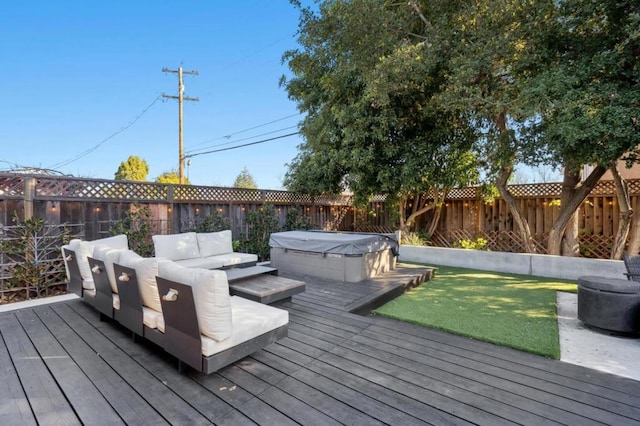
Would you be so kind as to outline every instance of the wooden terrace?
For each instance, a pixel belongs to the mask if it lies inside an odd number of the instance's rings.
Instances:
[[[99,315],[80,300],[41,306],[0,314],[0,421],[1,425],[202,424],[329,425],[333,424],[450,425],[466,424],[495,425],[507,424],[640,425],[640,382],[422,327],[378,317],[357,315],[348,311],[366,311],[367,302],[376,299],[380,302],[404,285],[390,279],[354,284],[342,284],[306,277],[307,291],[279,305],[290,312],[289,337],[209,376],[194,373],[179,375],[175,360],[149,343],[134,343],[127,331],[112,323],[99,321]],[[410,270],[402,279],[413,276]]]

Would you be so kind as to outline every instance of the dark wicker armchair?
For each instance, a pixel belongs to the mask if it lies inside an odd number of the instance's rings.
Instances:
[[[627,271],[625,274],[629,280],[634,280],[632,281],[640,282],[640,255],[628,255],[624,254],[623,258]]]

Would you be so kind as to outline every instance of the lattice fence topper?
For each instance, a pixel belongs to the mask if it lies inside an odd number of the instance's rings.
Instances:
[[[186,185],[173,185],[144,182],[120,181],[54,176],[37,176],[7,173],[0,173],[0,197],[15,198],[24,198],[28,189],[26,188],[28,179],[36,180],[34,195],[39,199],[52,197],[68,199],[133,201],[198,202],[250,203],[273,203],[337,205],[352,205],[353,195],[328,195],[314,196],[284,191]],[[527,184],[509,185],[510,192],[518,198],[560,197],[562,183],[541,183],[539,184]],[[451,189],[446,200],[467,199],[477,199],[479,186]],[[615,196],[615,186],[613,181],[600,181],[590,194],[594,196]],[[640,195],[640,180],[628,180],[629,190],[632,195]],[[387,197],[383,195],[372,196],[371,202],[384,202]],[[433,196],[429,191],[426,196]]]
[[[24,176],[8,175],[0,175],[0,196],[13,197],[23,197],[25,193],[25,180]]]

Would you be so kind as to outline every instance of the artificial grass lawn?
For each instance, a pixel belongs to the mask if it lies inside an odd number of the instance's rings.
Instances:
[[[375,310],[376,314],[446,331],[556,359],[560,357],[559,339],[557,321],[556,290],[576,292],[576,283],[563,280],[440,266],[436,266],[436,272],[434,278]]]

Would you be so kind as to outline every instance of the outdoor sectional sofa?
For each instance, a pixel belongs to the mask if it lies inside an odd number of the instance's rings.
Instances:
[[[153,342],[178,359],[179,370],[184,372],[186,365],[208,374],[242,358],[271,343],[286,336],[288,332],[288,311],[230,295],[225,271],[185,266],[163,257],[144,258],[123,246],[122,236],[89,242],[73,242],[63,248],[70,286],[80,290],[80,296],[100,312],[101,319],[111,318],[130,330],[135,338],[142,337]],[[88,270],[92,279],[85,278]]]
[[[171,260],[182,266],[194,268],[215,269],[223,269],[237,267],[255,266],[258,259],[256,254],[234,252],[232,246],[232,235],[230,230],[220,231],[221,232],[202,233],[190,232],[178,234],[162,235],[154,235],[152,239],[154,244],[155,256]]]

